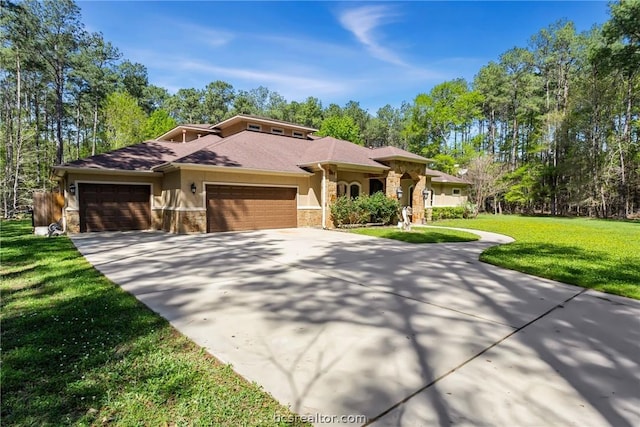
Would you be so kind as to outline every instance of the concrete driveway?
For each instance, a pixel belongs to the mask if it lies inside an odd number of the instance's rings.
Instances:
[[[200,345],[298,413],[314,415],[316,424],[364,424],[364,420],[340,416],[363,415],[374,426],[490,425],[499,426],[640,426],[640,302],[595,292],[480,263],[477,256],[488,246],[510,241],[503,236],[482,232],[482,242],[418,245],[339,232],[310,229],[289,229],[236,233],[175,235],[158,232],[130,232],[75,235],[72,241],[93,265]]]

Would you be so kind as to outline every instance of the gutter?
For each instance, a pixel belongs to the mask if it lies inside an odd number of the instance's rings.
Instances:
[[[81,167],[59,166],[53,166],[52,169],[53,173],[59,177],[63,177],[65,173],[70,173],[75,172],[75,173],[98,174],[127,175],[154,176],[162,176],[162,173],[148,170],[131,170],[117,169],[101,168]]]
[[[327,194],[326,185],[326,169],[319,163],[318,162],[317,166],[322,169],[323,173],[322,182],[321,196],[322,200],[322,228],[326,230],[326,192]]]

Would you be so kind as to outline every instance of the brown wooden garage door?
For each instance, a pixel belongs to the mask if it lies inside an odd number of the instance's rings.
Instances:
[[[142,230],[150,228],[150,185],[94,184],[79,184],[80,226],[80,232]]]
[[[266,187],[257,187],[218,185],[208,185],[207,190],[207,232],[249,230],[297,227],[297,217],[296,188]]]

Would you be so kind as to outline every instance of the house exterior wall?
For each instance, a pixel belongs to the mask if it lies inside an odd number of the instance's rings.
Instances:
[[[361,191],[360,194],[369,194],[370,185],[369,182],[369,174],[356,172],[350,172],[342,171],[338,170],[337,175],[337,183],[345,183],[349,185],[356,183],[360,184]]]
[[[433,194],[433,207],[452,207],[464,205],[468,200],[468,186],[463,184],[449,183],[432,183],[431,187]],[[453,195],[453,191],[454,187],[460,189],[460,195]]]
[[[243,121],[236,124],[227,127],[223,129],[221,129],[221,133],[220,134],[223,138],[234,134],[247,129],[247,121]],[[264,130],[264,125],[263,128]]]

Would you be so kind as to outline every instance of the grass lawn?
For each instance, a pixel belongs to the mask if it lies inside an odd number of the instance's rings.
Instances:
[[[479,236],[471,233],[445,229],[441,230],[422,228],[415,228],[411,231],[401,231],[395,227],[371,228],[358,228],[350,230],[353,233],[390,239],[399,240],[404,242],[420,244],[425,243],[463,242],[479,240]]]
[[[206,425],[232,426],[277,425],[274,420],[275,415],[288,416],[292,414],[256,385],[248,382],[176,331],[168,323],[104,277],[81,256],[67,237],[47,238],[32,236],[29,221],[1,222],[1,314],[2,366],[0,379],[2,398],[1,418],[3,425],[22,426],[42,426],[107,424],[116,425]]]
[[[490,248],[479,257],[482,261],[531,274],[631,298],[640,299],[640,223],[576,218],[562,218],[483,215],[476,219],[438,221],[434,225],[458,227],[496,232],[513,237],[517,242]]]

